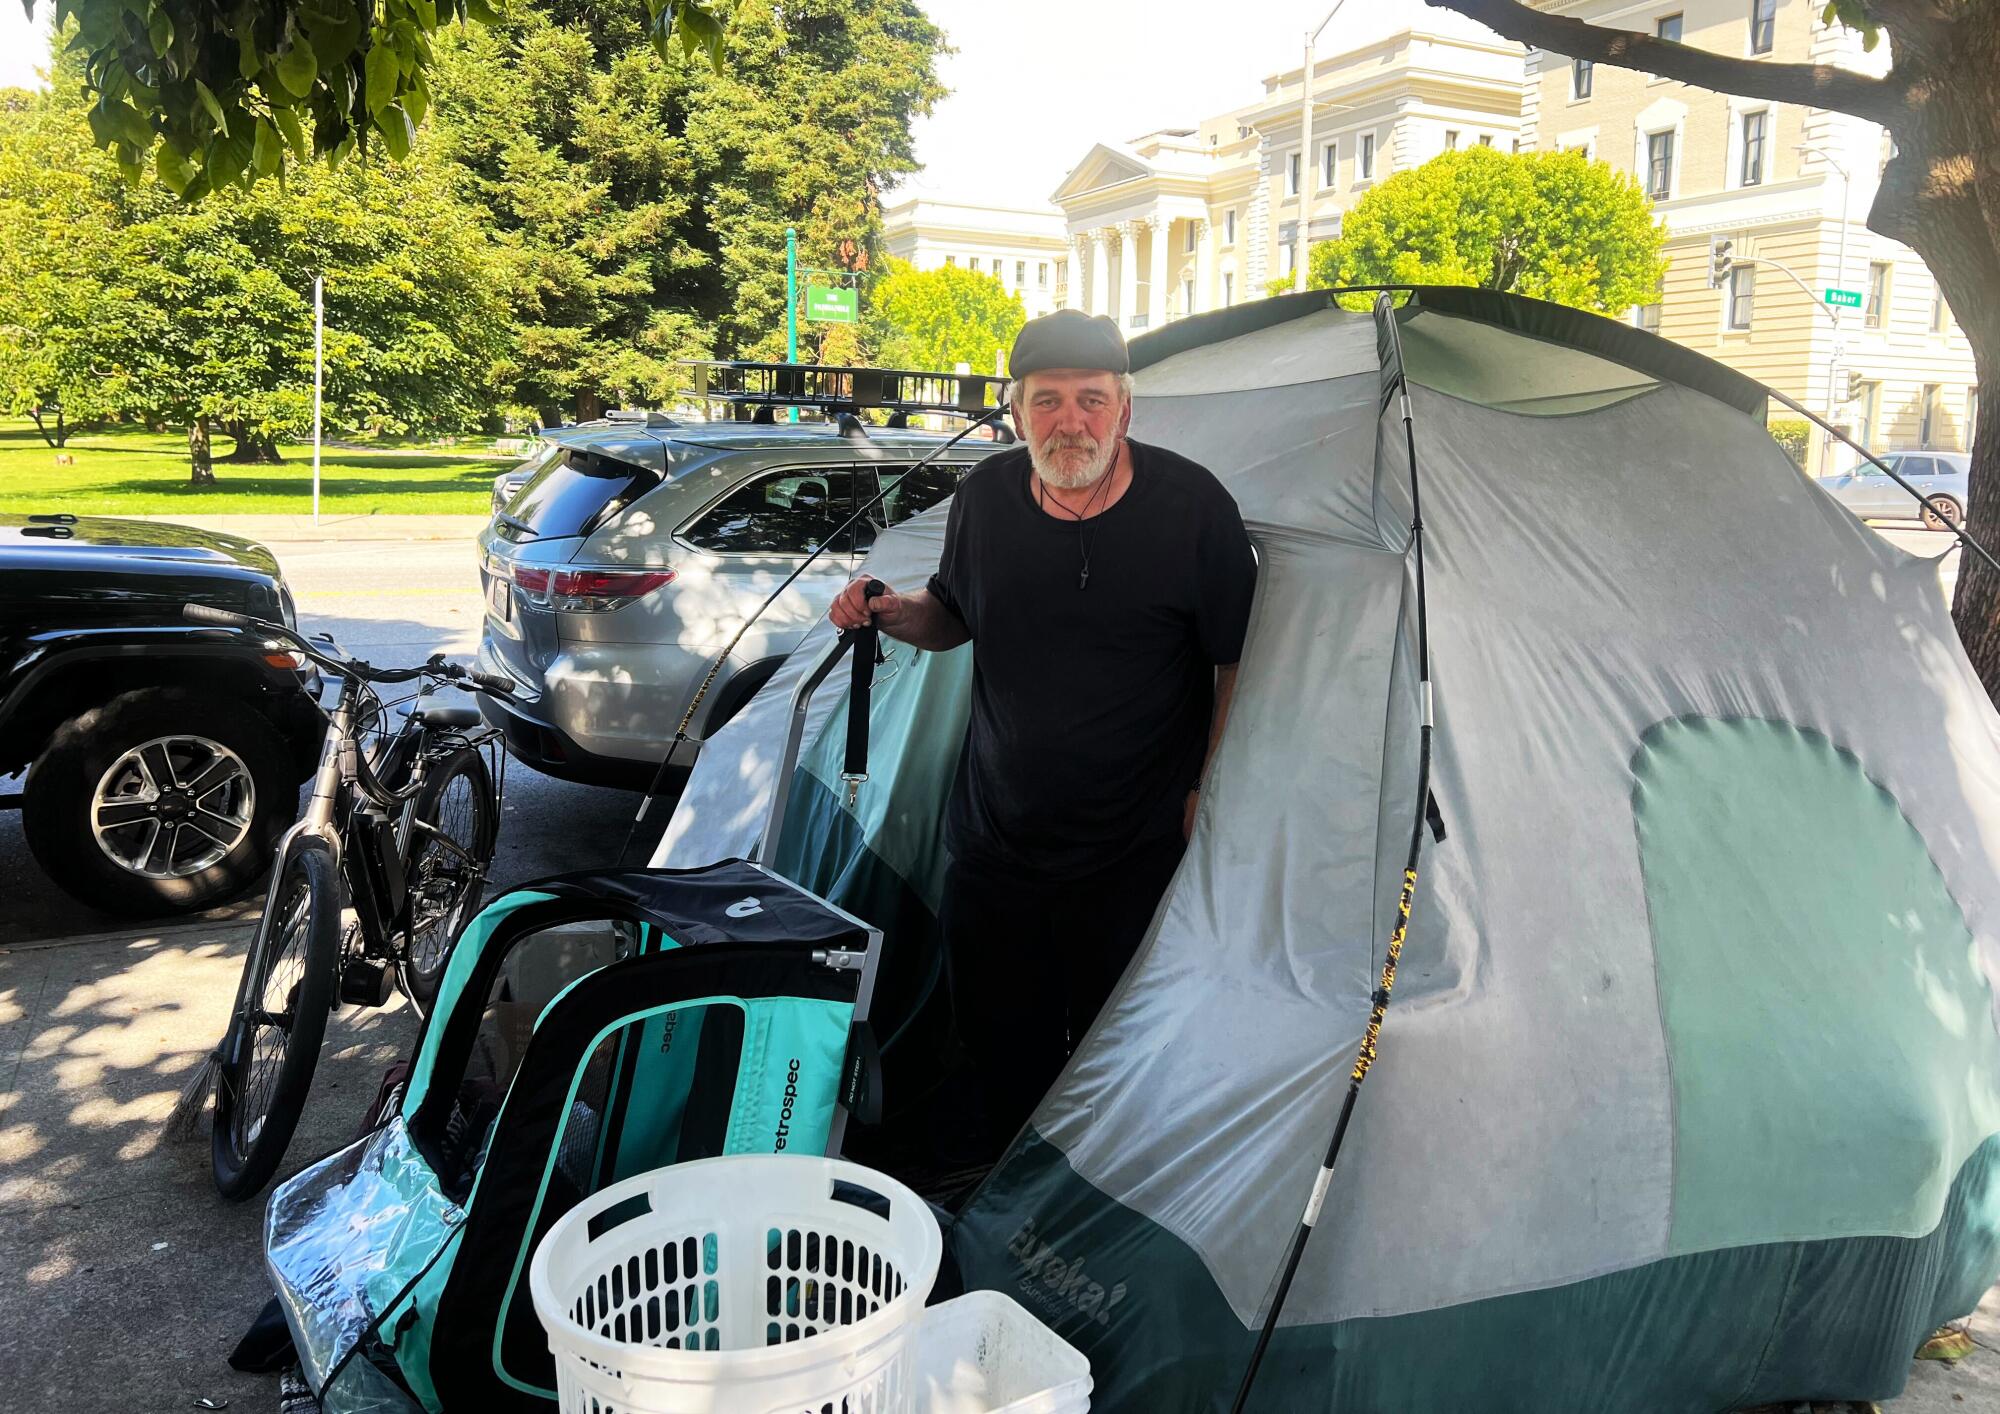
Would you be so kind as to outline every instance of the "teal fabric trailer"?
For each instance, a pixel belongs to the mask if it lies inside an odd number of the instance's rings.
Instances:
[[[554,1397],[554,1369],[526,1287],[526,1269],[536,1241],[582,1197],[631,1174],[690,1159],[735,1153],[822,1152],[837,1148],[856,1077],[880,937],[875,930],[758,865],[728,860],[696,871],[630,870],[564,876],[518,887],[491,902],[457,940],[397,1112],[383,1128],[298,1175],[274,1193],[266,1221],[266,1255],[306,1373],[330,1414],[383,1410],[544,1409]],[[692,1348],[716,1336],[703,1311],[701,1257],[685,1276],[687,1299],[668,1302],[659,1339]]]

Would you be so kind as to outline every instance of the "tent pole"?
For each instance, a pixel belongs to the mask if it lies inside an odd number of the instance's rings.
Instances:
[[[1944,516],[1928,496],[1841,429],[1776,388],[1766,388],[1770,395],[1850,448],[1912,495],[1923,507],[1951,529],[1960,544],[1973,550],[1992,568],[2000,571],[2000,562],[1959,524]]]
[[[1396,382],[1408,458],[1412,507],[1410,546],[1414,555],[1418,669],[1421,708],[1416,808],[1395,921],[1343,1103],[1324,1158],[1292,1239],[1268,1310],[1232,1404],[1230,1414],[1243,1414],[1313,1228],[1318,1222],[1360,1090],[1377,1057],[1380,1036],[1410,920],[1423,838],[1427,824],[1442,841],[1442,826],[1434,810],[1430,788],[1433,722],[1423,550],[1423,529],[1411,406],[1399,330],[1386,293],[1377,299],[1375,315],[1386,330],[1396,363]]]

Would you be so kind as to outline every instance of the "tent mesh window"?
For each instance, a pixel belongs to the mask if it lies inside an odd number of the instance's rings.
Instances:
[[[637,936],[631,928],[606,922],[554,927],[527,934],[513,943],[484,1003],[463,1077],[459,1078],[439,1155],[441,1178],[448,1192],[464,1195],[482,1165],[495,1121],[524,1057],[537,1019],[548,1005],[570,982],[634,951]],[[610,1074],[610,1060],[594,1057],[589,1071],[602,1071],[593,1085],[589,1073],[579,1091],[579,1103],[595,1094],[600,1115]],[[575,1122],[565,1125],[565,1145],[582,1145]]]

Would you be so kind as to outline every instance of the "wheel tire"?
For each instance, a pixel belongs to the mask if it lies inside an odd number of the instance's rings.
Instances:
[[[61,726],[30,768],[24,790],[23,827],[29,846],[46,875],[78,901],[112,912],[141,916],[200,909],[234,895],[262,874],[280,835],[296,814],[298,783],[284,740],[260,714],[238,699],[178,688],[147,688],[124,693]],[[183,874],[154,878],[114,860],[94,829],[98,793],[111,771],[142,745],[163,739],[197,741],[232,752],[248,775],[251,798],[246,829],[221,857]],[[122,846],[134,837],[114,833]],[[203,840],[189,836],[198,853]]]
[[[419,832],[413,840],[407,876],[412,893],[412,922],[406,979],[419,1004],[428,1012],[434,1001],[455,939],[482,905],[483,876],[465,878],[461,860]],[[443,830],[484,865],[491,862],[500,826],[493,807],[491,776],[479,751],[466,748],[445,759],[428,777],[416,801],[417,817]],[[429,903],[420,892],[427,884],[427,869],[453,891],[447,898]]]
[[[304,1108],[335,994],[341,936],[341,892],[332,850],[318,838],[302,837],[284,859],[273,911],[262,926],[275,931],[245,994],[247,1007],[269,1014],[267,993],[275,986],[283,990],[284,1013],[290,1013],[280,1056],[259,1049],[261,1037],[280,1028],[259,1026],[240,1039],[238,1064],[222,1066],[217,1082],[211,1147],[214,1184],[223,1198],[238,1202],[259,1193],[279,1166]],[[246,1023],[241,1014],[232,1020],[232,1029],[241,1029]]]
[[[1925,527],[1932,530],[1949,530],[1963,523],[1964,509],[1954,497],[1931,495],[1930,501],[1943,509],[1944,514],[1940,515],[1927,504],[1922,507],[1922,517]]]

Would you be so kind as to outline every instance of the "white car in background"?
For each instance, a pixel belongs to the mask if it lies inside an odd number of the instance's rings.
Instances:
[[[1883,454],[1879,460],[1931,499],[1937,510],[1932,510],[1872,463],[1863,462],[1852,470],[1820,478],[1820,485],[1860,519],[1922,520],[1929,529],[1940,530],[1961,524],[1968,508],[1969,453],[1955,452],[1911,451]]]

